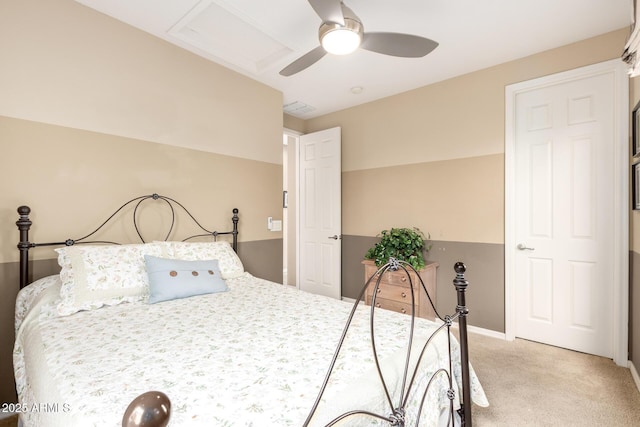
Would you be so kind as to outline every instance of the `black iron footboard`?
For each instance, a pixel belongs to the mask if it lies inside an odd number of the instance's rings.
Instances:
[[[460,417],[462,427],[472,427],[470,371],[468,352],[467,319],[468,310],[466,306],[465,295],[468,282],[465,277],[466,266],[460,261],[453,266],[456,273],[453,283],[457,292],[457,303],[455,314],[442,317],[438,312],[420,276],[410,264],[392,258],[369,278],[363,288],[351,311],[317,398],[303,426],[309,426],[325,392],[347,334],[359,304],[362,302],[368,286],[374,286],[370,312],[370,328],[373,356],[389,408],[388,413],[382,414],[360,409],[355,409],[339,415],[325,426],[332,426],[345,419],[357,415],[362,415],[388,422],[390,426],[405,427],[410,393],[414,387],[420,364],[427,349],[437,334],[446,332],[449,352],[448,369],[439,369],[432,375],[423,391],[417,414],[415,426],[418,426],[424,403],[434,378],[442,375],[447,378],[449,388],[446,393],[449,400],[448,425],[454,425],[455,416],[454,409],[454,400],[458,391],[458,385],[454,383],[454,369],[451,355],[453,338],[450,330],[454,322],[458,320],[462,384],[461,388],[460,407],[457,411]],[[377,310],[375,300],[382,276],[389,270],[394,271],[403,270],[409,279],[412,307],[407,347],[403,369],[401,390],[395,401],[388,388],[379,362],[374,327],[374,318]],[[413,371],[410,363],[414,340],[417,295],[412,283],[410,271],[413,271],[420,281],[418,292],[425,292],[437,317],[442,323],[423,345]],[[377,276],[377,281],[372,280]]]

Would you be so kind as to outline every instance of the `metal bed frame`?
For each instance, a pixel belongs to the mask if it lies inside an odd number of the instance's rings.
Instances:
[[[237,253],[239,212],[237,208],[233,208],[233,230],[223,232],[211,231],[202,226],[189,211],[179,202],[169,197],[153,193],[154,194],[140,196],[127,201],[117,209],[97,228],[85,236],[75,239],[68,238],[64,241],[41,243],[34,243],[29,240],[29,233],[32,223],[29,217],[31,210],[29,206],[20,206],[17,210],[19,218],[16,224],[19,230],[20,238],[17,246],[20,252],[20,290],[30,282],[29,255],[29,249],[38,247],[51,246],[72,246],[76,244],[122,244],[114,241],[96,240],[88,240],[95,234],[109,223],[122,211],[129,205],[134,205],[133,214],[133,226],[142,243],[146,243],[139,229],[137,214],[142,203],[150,200],[165,202],[171,210],[171,222],[164,240],[168,240],[173,232],[176,218],[176,209],[182,210],[204,233],[192,235],[181,240],[186,241],[200,237],[212,236],[216,241],[218,236],[225,235],[232,235],[232,248]]]
[[[462,262],[457,262],[454,267],[456,275],[452,282],[456,289],[458,302],[455,315],[440,316],[431,298],[421,277],[409,263],[390,258],[388,262],[377,270],[366,282],[353,306],[320,391],[303,427],[307,427],[319,405],[326,388],[343,345],[348,331],[359,304],[362,301],[368,287],[374,285],[369,319],[373,356],[378,374],[389,408],[389,414],[379,414],[357,409],[341,414],[325,426],[330,427],[343,420],[356,415],[363,415],[388,422],[390,426],[406,427],[405,416],[407,412],[408,400],[423,357],[429,345],[437,334],[446,332],[449,352],[449,369],[439,369],[431,376],[425,389],[417,413],[415,426],[418,427],[423,406],[433,380],[439,375],[446,375],[449,385],[447,396],[450,401],[449,408],[448,425],[454,426],[454,409],[453,404],[456,394],[453,381],[453,369],[451,359],[452,336],[450,330],[454,321],[458,320],[462,379],[462,397],[458,411],[461,421],[461,426],[472,427],[470,373],[468,351],[466,292],[468,282],[465,277],[466,267]],[[395,404],[385,380],[379,361],[375,335],[374,319],[377,310],[375,300],[383,276],[387,271],[403,270],[408,278],[412,305],[409,334],[403,369],[401,390]],[[428,339],[424,344],[415,367],[411,370],[410,362],[414,339],[417,295],[413,285],[410,272],[414,272],[420,282],[418,291],[424,291],[437,316],[443,323]]]
[[[454,387],[453,370],[451,358],[452,335],[450,330],[456,320],[458,322],[462,380],[462,394],[457,412],[464,427],[472,427],[470,373],[468,352],[466,290],[468,283],[465,277],[466,266],[461,262],[456,263],[454,267],[456,275],[452,281],[457,293],[457,306],[453,315],[442,316],[438,313],[421,277],[410,264],[391,258],[388,263],[381,267],[367,281],[354,304],[344,328],[339,342],[320,390],[303,427],[308,426],[321,401],[357,309],[369,286],[374,286],[370,312],[370,330],[374,360],[389,407],[388,414],[381,414],[355,409],[338,416],[329,423],[328,427],[355,415],[363,415],[387,422],[390,426],[405,427],[408,401],[422,359],[429,345],[438,333],[446,333],[449,352],[449,369],[438,369],[432,376],[423,392],[416,422],[417,427],[426,397],[434,378],[442,374],[447,378],[449,386],[447,396],[450,401],[449,406],[448,425],[454,425],[454,401],[457,391]],[[375,300],[382,277],[388,271],[403,270],[408,277],[411,293],[412,309],[410,315],[410,327],[404,365],[402,372],[402,383],[400,395],[394,400],[385,381],[378,358],[374,324],[375,314],[377,310]],[[133,214],[133,224],[136,232],[142,243],[146,242],[138,229],[137,213],[141,204],[150,200],[164,202],[169,206],[171,213],[171,224],[164,240],[170,239],[175,223],[176,209],[183,210],[204,233],[187,236],[182,242],[199,237],[211,236],[215,239],[222,235],[232,235],[232,248],[237,252],[239,212],[237,208],[233,208],[233,230],[223,232],[211,231],[203,227],[183,205],[172,198],[154,193],[134,198],[123,204],[98,227],[90,233],[77,239],[67,239],[63,241],[42,243],[34,243],[29,240],[29,233],[32,223],[29,217],[31,210],[28,206],[20,206],[17,210],[20,217],[16,223],[19,230],[20,238],[17,246],[20,252],[20,289],[30,283],[29,249],[47,246],[71,246],[77,244],[121,244],[116,242],[89,239],[129,205],[134,205]],[[423,345],[415,368],[411,370],[410,363],[415,326],[417,291],[426,293],[437,317],[442,323]],[[420,281],[418,289],[414,289],[410,272],[414,272]],[[154,408],[145,408],[151,412]]]

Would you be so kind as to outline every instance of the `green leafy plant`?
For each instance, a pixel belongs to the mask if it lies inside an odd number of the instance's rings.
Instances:
[[[382,239],[367,251],[364,258],[374,260],[376,265],[379,267],[387,263],[390,257],[405,261],[412,265],[416,270],[420,270],[425,267],[424,252],[430,250],[430,245],[425,247],[425,240],[427,239],[422,231],[415,227],[411,229],[407,228],[393,228],[390,230],[383,230],[379,236]]]

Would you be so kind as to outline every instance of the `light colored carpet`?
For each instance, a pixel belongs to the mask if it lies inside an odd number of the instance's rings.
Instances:
[[[487,408],[473,406],[473,424],[480,427],[503,426],[554,426],[609,427],[640,426],[640,394],[634,382],[629,369],[615,365],[612,360],[519,339],[511,342],[470,333],[470,360],[485,390],[491,406]]]

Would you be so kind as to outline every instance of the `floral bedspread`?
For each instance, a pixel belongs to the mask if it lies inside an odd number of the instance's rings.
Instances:
[[[120,426],[125,409],[136,396],[150,390],[162,391],[172,400],[170,427],[185,426],[302,426],[315,400],[353,304],[306,293],[245,274],[226,281],[230,291],[153,304],[129,303],[59,317],[56,313],[60,283],[57,275],[46,278],[20,291],[16,309],[16,338],[14,361],[21,416],[25,427],[45,426],[54,427]],[[347,409],[364,409],[389,415],[390,408],[375,371],[369,328],[369,308],[362,307],[356,315],[324,397],[310,426],[323,425]],[[409,316],[378,310],[376,316],[376,341],[384,375],[396,374],[394,379],[384,378],[391,391],[400,389],[398,362],[402,363]],[[428,395],[420,426],[437,425],[448,404],[446,378],[441,375]],[[431,372],[448,365],[446,339],[438,339],[433,349],[426,352],[422,365],[429,364],[416,380],[415,391],[425,386]],[[472,396],[475,403],[484,406],[489,404],[472,369]],[[344,425],[380,425],[379,420],[361,416],[344,421]],[[419,337],[437,328],[434,323],[416,318]],[[459,356],[455,345],[453,350],[456,378],[459,382]],[[415,404],[422,396],[421,391],[410,398]]]

